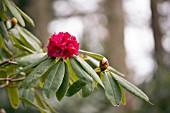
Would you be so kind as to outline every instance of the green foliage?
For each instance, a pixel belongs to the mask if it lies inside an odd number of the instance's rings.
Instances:
[[[24,88],[28,89],[29,88],[36,86],[40,81],[41,80],[37,79],[44,75],[46,71],[52,66],[53,60],[52,59],[48,59],[40,63],[40,65],[39,65],[28,75],[26,79],[24,79],[22,83],[19,85],[19,89]]]
[[[113,79],[111,75],[107,72],[104,72],[103,77],[104,75],[103,79],[104,77],[103,83],[104,81],[105,91],[106,97],[109,99],[114,106],[119,106],[120,105],[122,96],[120,87],[119,86],[119,85],[116,80]]]
[[[66,95],[69,97],[72,96],[80,91],[86,84],[86,83],[81,80],[78,80],[72,84],[69,88]]]
[[[90,96],[88,95],[92,95],[91,94],[94,90],[94,84],[86,84],[82,89],[82,95],[84,98]]]
[[[103,88],[104,86],[102,82],[97,74],[92,67],[85,62],[81,57],[74,56],[74,58],[81,66],[94,80],[96,80]]]
[[[77,76],[84,82],[88,84],[91,84],[93,81],[92,77],[82,68],[80,64],[78,64],[78,62],[73,58],[71,58],[70,61],[72,67]]]
[[[18,85],[14,82],[11,82],[10,86],[11,84],[11,86],[6,88],[6,89],[8,93],[8,95],[11,105],[14,109],[18,109],[19,107],[19,92],[17,87],[15,86]]]
[[[45,80],[44,84],[44,88],[43,93],[44,97],[50,98],[50,97],[56,93],[62,83],[65,73],[65,65],[63,61],[58,61],[56,65],[52,68],[49,74]]]
[[[62,99],[65,95],[68,89],[69,83],[69,79],[70,75],[69,72],[68,67],[65,63],[65,72],[63,80],[61,85],[60,86],[60,87],[56,93],[56,96],[59,101],[63,100]]]
[[[11,0],[3,0],[3,2],[8,8],[14,17],[16,17],[16,18],[22,26],[25,26],[25,23],[23,19],[18,11]]]
[[[124,93],[124,89],[125,89],[134,95],[148,102],[149,102],[149,98],[139,89],[135,86],[121,77],[124,74],[122,74],[110,66],[102,72],[98,63],[103,60],[104,56],[94,53],[86,51],[79,50],[79,56],[75,56],[75,54],[72,58],[64,59],[59,57],[55,58],[50,58],[42,47],[42,43],[31,33],[27,29],[23,28],[25,24],[24,18],[28,22],[33,26],[34,26],[33,20],[21,10],[10,0],[2,0],[1,3],[4,9],[0,9],[0,88],[6,88],[9,98],[12,107],[15,109],[19,108],[20,99],[24,107],[28,107],[32,106],[40,110],[41,113],[56,113],[56,111],[46,102],[46,98],[49,98],[55,95],[59,102],[66,96],[70,97],[76,94],[78,94],[84,98],[89,96],[93,92],[96,87],[100,87],[104,89],[105,94],[108,99],[114,106],[118,106],[121,104],[126,104],[126,98]],[[14,15],[15,19],[9,19]],[[94,62],[95,59],[97,63]]]
[[[145,100],[145,101],[149,102],[149,99],[144,92],[143,92],[135,86],[129,82],[117,75],[113,73],[111,73],[112,77],[116,80],[118,81],[118,83],[128,91],[138,97]]]

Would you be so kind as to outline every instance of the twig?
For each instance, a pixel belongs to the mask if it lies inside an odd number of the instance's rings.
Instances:
[[[18,86],[10,86],[10,82],[14,82],[21,81],[25,79],[25,77],[21,77],[23,78],[15,78],[17,79],[11,78],[0,78],[0,81],[6,81],[6,83],[1,85],[0,84],[0,88],[8,87],[15,88]]]
[[[0,88],[3,88],[9,86],[6,84],[2,84],[1,86],[0,84]]]
[[[11,61],[13,60],[15,56],[11,57],[9,60],[3,61],[5,62],[0,63],[0,65],[4,65],[10,63],[8,64],[13,64],[17,65],[17,62]]]
[[[0,81],[7,81],[14,82],[21,81],[25,79],[25,77],[21,77],[23,78],[15,78],[17,79],[11,78],[0,78]]]

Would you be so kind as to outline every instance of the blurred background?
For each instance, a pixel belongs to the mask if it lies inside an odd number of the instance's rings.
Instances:
[[[45,47],[48,42],[48,38],[55,32],[57,33],[61,31],[69,33],[76,36],[80,43],[82,49],[102,54],[106,56],[112,66],[121,72],[127,75],[126,78],[144,91],[149,97],[154,106],[151,105],[135,97],[128,93],[126,93],[127,98],[127,102],[126,106],[114,107],[110,103],[105,97],[102,89],[98,89],[90,96],[84,99],[78,98],[76,96],[69,98],[65,97],[62,102],[58,102],[54,99],[50,99],[49,102],[53,107],[61,113],[170,113],[170,59],[170,0],[13,0],[20,8],[33,18],[36,26],[35,28],[31,27],[28,23],[27,28],[35,34],[44,44]],[[36,109],[30,109],[26,111],[22,108],[15,111],[10,108],[7,97],[0,97],[1,102],[0,107],[5,109],[8,113],[33,112],[37,113]]]

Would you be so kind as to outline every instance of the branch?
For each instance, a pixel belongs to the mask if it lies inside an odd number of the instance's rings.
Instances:
[[[21,77],[23,78],[15,78],[17,79],[11,78],[0,78],[0,81],[7,81],[14,82],[21,81],[25,79],[25,77]]]
[[[12,64],[17,65],[17,62],[11,61],[15,58],[13,57],[8,60],[5,61],[1,63],[0,62],[0,66],[4,65],[10,63],[8,64]]]
[[[25,77],[21,77],[23,78],[15,78],[17,79],[11,78],[0,78],[0,81],[6,81],[6,83],[1,85],[0,84],[0,88],[9,87],[18,87],[16,86],[10,86],[10,82],[16,82],[21,81],[25,79]]]

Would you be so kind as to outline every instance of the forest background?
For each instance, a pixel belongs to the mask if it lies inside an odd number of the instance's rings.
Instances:
[[[170,107],[167,106],[170,104],[170,75],[169,77],[170,69],[170,20],[170,0],[95,0],[20,0],[13,0],[16,4],[34,20],[36,28],[34,28],[27,24],[27,29],[33,32],[44,44],[46,46],[48,39],[54,32],[58,33],[60,31],[67,31],[76,36],[81,44],[81,49],[87,50],[105,55],[108,59],[111,65],[121,72],[125,74],[127,79],[135,84],[145,92],[149,97],[154,106],[144,102],[127,93],[127,99],[128,103],[126,106],[114,107],[108,102],[101,90],[96,91],[89,97],[85,99],[75,98],[77,97],[66,98],[60,103],[55,101],[49,100],[50,104],[54,107],[57,106],[57,110],[63,113],[118,113],[116,112],[123,113],[170,113]],[[5,108],[9,113],[32,112],[37,112],[36,109],[30,109],[25,111],[21,108],[15,111],[10,106],[5,93],[2,88],[0,100],[1,101],[0,108]]]

